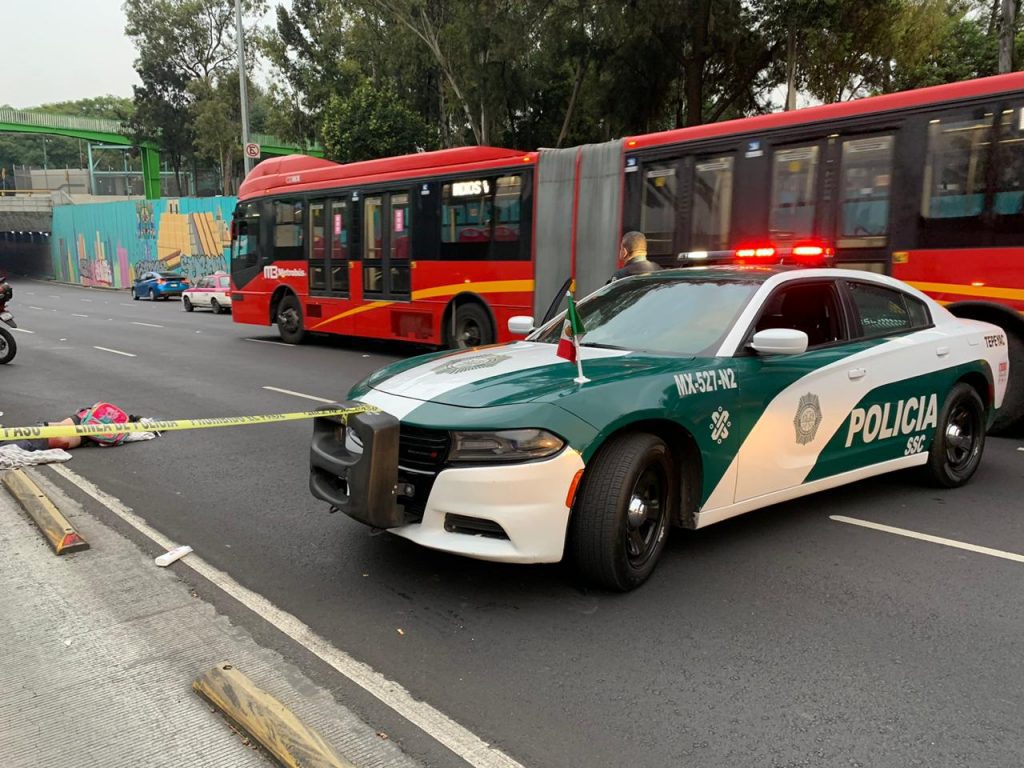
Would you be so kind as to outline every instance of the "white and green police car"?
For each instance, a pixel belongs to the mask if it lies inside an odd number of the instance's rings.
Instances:
[[[920,466],[933,482],[950,488],[968,482],[981,460],[987,426],[1003,400],[1008,374],[1006,336],[999,327],[955,317],[927,296],[889,277],[849,270],[735,266],[665,271],[614,282],[578,303],[585,334],[579,340],[585,383],[576,382],[576,365],[555,355],[564,322],[559,317],[517,343],[417,357],[387,366],[352,389],[350,399],[380,409],[342,421],[327,416],[316,420],[311,456],[311,492],[356,519],[435,549],[488,560],[525,563],[554,562],[569,556],[588,579],[611,588],[627,590],[644,582],[658,561],[670,526],[698,528],[759,508],[894,470]],[[510,325],[531,327],[531,318],[514,318]]]

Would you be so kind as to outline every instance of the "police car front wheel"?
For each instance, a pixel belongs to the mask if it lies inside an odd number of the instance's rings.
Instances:
[[[582,489],[571,520],[570,551],[576,567],[587,580],[611,589],[627,591],[642,584],[652,572],[664,548],[672,512],[678,497],[678,472],[668,447],[658,436],[644,433],[630,433],[613,438],[597,455],[587,468]]]
[[[950,488],[964,485],[975,472],[980,462],[985,443],[986,411],[984,404],[976,389],[961,381],[953,387],[944,403],[935,437],[932,444],[926,469],[930,480],[941,486]]]

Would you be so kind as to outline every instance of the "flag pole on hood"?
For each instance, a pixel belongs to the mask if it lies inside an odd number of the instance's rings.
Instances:
[[[580,337],[586,332],[577,310],[573,295],[574,281],[570,281],[570,289],[566,292],[567,306],[567,312],[561,336],[559,340],[556,352],[558,356],[576,364],[578,376],[573,380],[580,385],[591,381],[583,374],[580,352]]]

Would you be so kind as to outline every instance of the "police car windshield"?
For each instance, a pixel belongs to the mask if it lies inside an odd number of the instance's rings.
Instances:
[[[579,303],[578,311],[586,333],[580,339],[581,345],[690,356],[713,356],[724,337],[759,286],[759,281],[728,279],[675,279],[638,277],[614,282]],[[560,337],[565,315],[542,329],[531,340],[555,344]]]

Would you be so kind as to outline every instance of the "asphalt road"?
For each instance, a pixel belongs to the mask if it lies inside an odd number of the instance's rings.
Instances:
[[[1024,555],[1024,440],[990,439],[981,468],[970,486],[950,492],[926,488],[912,475],[893,475],[759,511],[698,532],[674,532],[658,570],[645,587],[625,596],[582,589],[562,566],[508,566],[470,561],[428,551],[329,513],[307,493],[308,422],[168,434],[151,443],[77,451],[69,467],[126,503],[161,532],[196,549],[204,558],[306,623],[336,646],[369,664],[527,766],[1020,766],[1024,735],[1024,563],[838,522],[833,515],[869,521]],[[341,398],[352,382],[407,351],[403,347],[323,341],[299,348],[275,344],[273,330],[232,324],[231,317],[183,313],[179,302],[134,302],[120,293],[21,281],[11,307],[23,328],[17,361],[0,370],[0,421],[9,426],[66,416],[81,405],[106,399],[139,414],[166,417],[228,416],[306,409],[312,402],[265,386],[323,398]],[[406,749],[432,765],[462,764],[413,727],[336,679],[283,637],[260,628],[257,616],[225,606],[224,610],[326,684],[368,719],[381,721]]]

